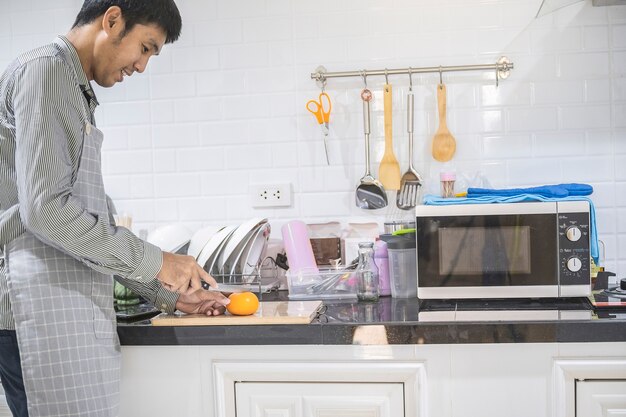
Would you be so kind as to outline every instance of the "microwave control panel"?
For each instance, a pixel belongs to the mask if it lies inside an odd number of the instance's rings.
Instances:
[[[590,241],[589,212],[581,213],[558,213],[558,220],[559,250],[559,267],[560,285],[584,285],[590,283]]]

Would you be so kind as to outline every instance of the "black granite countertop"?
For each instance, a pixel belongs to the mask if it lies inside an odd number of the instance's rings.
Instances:
[[[325,301],[322,313],[309,325],[256,325],[152,327],[149,320],[118,323],[118,333],[122,345],[368,345],[394,344],[519,343],[594,342],[626,342],[626,308],[595,309],[588,299],[507,301],[458,301],[431,302],[383,297],[376,303],[361,303],[354,301]],[[288,300],[285,290],[263,295],[263,300]]]

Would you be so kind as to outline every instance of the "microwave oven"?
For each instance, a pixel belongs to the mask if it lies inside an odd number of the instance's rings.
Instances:
[[[591,287],[590,252],[590,210],[588,201],[555,201],[551,202],[533,202],[478,204],[426,205],[416,207],[416,242],[418,299],[542,298],[580,297],[590,295]]]

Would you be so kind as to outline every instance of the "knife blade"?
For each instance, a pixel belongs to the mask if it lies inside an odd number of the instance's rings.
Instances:
[[[258,287],[252,289],[250,285],[231,285],[219,283],[217,288],[209,286],[207,283],[203,282],[202,285],[205,290],[218,292],[233,293],[238,293],[252,291],[255,289],[258,291]]]

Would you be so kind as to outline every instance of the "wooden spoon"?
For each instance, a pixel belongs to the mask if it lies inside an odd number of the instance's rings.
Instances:
[[[400,185],[401,175],[399,163],[395,156],[393,151],[392,134],[392,90],[390,84],[384,84],[384,118],[385,140],[385,150],[379,168],[379,178],[386,190],[400,190]]]
[[[432,154],[434,159],[441,162],[445,162],[451,160],[454,155],[456,148],[456,143],[455,139],[449,130],[446,124],[446,88],[443,83],[438,85],[437,90],[439,121],[439,127],[433,139],[432,148]]]

